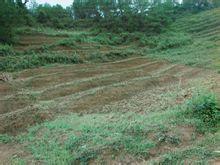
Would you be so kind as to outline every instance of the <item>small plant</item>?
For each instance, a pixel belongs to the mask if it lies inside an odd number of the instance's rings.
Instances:
[[[175,145],[179,145],[181,142],[180,138],[174,135],[170,135],[165,133],[159,133],[157,136],[159,142],[162,143],[166,143]]]
[[[40,66],[44,66],[50,64],[58,63],[63,64],[72,64],[81,63],[83,62],[77,54],[70,55],[55,53],[45,53],[41,54],[35,54],[20,56],[12,56],[5,58],[3,58],[0,62],[0,71],[13,71],[31,68],[35,68]]]
[[[26,165],[25,159],[24,161],[22,158],[17,157],[17,155],[16,155],[12,158],[11,163],[13,165]]]
[[[69,47],[74,46],[75,46],[75,41],[72,39],[67,39],[60,41],[56,44],[62,46],[68,46],[66,47],[71,46]]]
[[[0,45],[0,56],[14,55],[15,54],[12,47],[8,45]]]
[[[114,60],[127,58],[127,57],[131,56],[132,53],[126,52],[116,51],[112,51],[108,53],[107,52],[106,57],[110,60]]]
[[[198,93],[197,95],[193,96],[193,98],[189,101],[188,105],[188,109],[191,110],[192,110],[193,114],[196,117],[202,119],[203,122],[209,125],[215,126],[219,120],[219,109],[217,106],[217,102],[216,97],[212,94],[204,94]]]
[[[4,134],[0,134],[0,143],[6,143],[4,144],[9,143],[13,140],[12,137],[8,136],[10,135]]]
[[[98,52],[94,52],[96,53],[91,53],[91,54],[87,56],[87,60],[89,61],[98,62],[103,62],[107,61],[106,55],[105,57],[103,54],[102,54]]]

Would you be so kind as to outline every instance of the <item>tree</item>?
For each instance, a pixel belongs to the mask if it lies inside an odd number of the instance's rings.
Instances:
[[[66,28],[70,27],[73,21],[73,17],[71,12],[68,7],[68,10],[65,9],[61,6],[60,5],[52,6],[48,4],[43,4],[45,5],[40,5],[38,6],[33,14],[37,21],[39,23],[46,26],[57,28]]]
[[[212,0],[212,3],[214,7],[219,7],[220,5],[220,1],[218,0]]]
[[[114,31],[114,32],[119,31],[154,31],[159,32],[165,26],[173,19],[171,16],[176,10],[178,6],[176,0],[75,0],[73,4],[73,8],[76,19],[86,19],[95,20],[97,25],[103,29]]]
[[[1,5],[0,6],[0,42],[9,43],[13,42],[14,36],[14,30],[17,26],[22,25],[27,25],[29,21],[29,13],[26,7],[26,2],[27,4],[28,0],[23,1],[21,0],[0,0]]]
[[[8,43],[13,41],[14,34],[13,30],[15,25],[17,24],[19,19],[18,16],[18,11],[14,2],[12,1],[2,1],[0,7],[0,25],[1,23],[0,30],[0,42],[6,42]]]
[[[212,2],[209,0],[183,0],[183,7],[188,10],[193,10],[195,11],[204,10],[212,7]]]

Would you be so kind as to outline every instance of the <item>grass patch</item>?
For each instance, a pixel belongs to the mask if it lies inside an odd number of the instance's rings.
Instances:
[[[190,163],[191,164],[193,162],[197,164],[208,164],[209,159],[214,158],[215,156],[213,152],[205,148],[200,147],[196,147],[194,148],[186,149],[182,151],[173,152],[163,155],[160,161],[160,164],[166,165],[175,164],[186,164]]]
[[[150,57],[151,58],[162,59],[167,60],[171,62],[184,64],[187,65],[200,67],[211,68],[216,68],[215,61],[216,60],[213,60],[218,58],[218,51],[216,50],[216,46],[213,42],[207,41],[198,40],[193,43],[192,44],[174,48],[172,49],[159,50],[151,49],[146,49],[145,54],[145,55]]]
[[[5,143],[3,144],[9,143],[13,141],[13,138],[10,136],[6,134],[0,134],[0,143]]]
[[[193,41],[189,34],[177,32],[167,32],[162,34],[161,34],[157,36],[148,37],[144,36],[141,38],[140,43],[143,46],[147,45],[154,49],[159,51],[160,50],[164,50],[181,47],[187,45],[192,44]]]
[[[108,152],[115,154],[114,156],[125,155],[129,155],[137,160],[148,159],[152,157],[151,152],[150,151],[156,147],[167,145],[171,147],[180,147],[180,150],[163,155],[160,161],[164,164],[173,164],[186,161],[189,159],[193,159],[195,155],[198,160],[203,159],[207,161],[215,156],[204,143],[197,144],[197,134],[195,131],[191,138],[193,146],[192,144],[189,149],[181,150],[182,136],[174,130],[180,127],[191,126],[193,127],[204,122],[203,118],[193,115],[195,107],[190,105],[193,109],[186,108],[189,107],[188,101],[186,104],[175,106],[165,111],[155,112],[147,114],[138,114],[133,112],[121,113],[95,114],[89,114],[81,116],[77,114],[72,114],[67,116],[63,116],[53,121],[46,122],[37,126],[31,127],[27,133],[17,137],[17,139],[20,143],[27,144],[27,148],[33,155],[35,159],[45,162],[47,164],[56,164],[87,163],[92,160],[97,159],[101,159],[104,152]],[[216,127],[204,124],[201,127],[205,128]],[[190,102],[194,102],[194,97]],[[214,144],[218,143],[216,140]],[[208,131],[205,132],[209,135]]]
[[[204,94],[198,93],[189,101],[188,105],[188,109],[191,110],[192,110],[193,114],[196,118],[201,118],[204,123],[212,127],[217,125],[217,124],[220,119],[220,110],[217,105],[217,103],[216,96],[212,94],[206,93],[208,94]]]
[[[1,45],[0,43],[0,57],[3,56],[14,55],[15,53],[12,47],[13,46],[5,45]]]
[[[61,54],[57,53],[53,53],[47,54],[49,53],[45,53],[41,54],[34,54],[22,56],[12,56],[5,58],[3,58],[0,62],[0,71],[15,71],[25,69],[33,68],[41,66],[45,66],[45,65],[58,63],[61,64],[74,64],[81,63],[83,62],[77,54],[69,55]]]

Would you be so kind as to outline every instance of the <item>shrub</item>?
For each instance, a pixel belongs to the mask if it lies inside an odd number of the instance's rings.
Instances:
[[[193,115],[197,118],[202,119],[202,121],[206,124],[213,126],[215,126],[220,118],[219,117],[219,109],[217,106],[217,102],[216,97],[212,94],[204,94],[198,93],[197,95],[193,96],[193,98],[189,101],[188,105],[188,109],[191,110],[192,110]]]
[[[1,24],[0,29],[0,42],[6,42],[8,43],[13,41],[14,37],[14,26],[17,22],[17,10],[13,4],[14,3],[2,2],[1,1],[0,10],[0,20]]]
[[[91,39],[93,42],[99,43],[103,45],[116,45],[121,43],[121,38],[119,36],[112,33],[99,33],[99,34]]]
[[[58,54],[41,54],[37,55],[35,54],[31,54],[33,55],[17,56],[10,56],[6,58],[3,58],[0,62],[0,71],[13,71],[25,69],[38,67],[40,66],[44,66],[48,64],[60,63],[61,64],[72,64],[81,63],[83,62],[78,55],[75,54],[71,56],[72,55]]]
[[[8,45],[0,45],[0,56],[14,55],[14,52],[12,47]]]
[[[179,47],[193,43],[192,42],[192,41],[191,37],[183,33],[167,33],[169,34],[165,34],[160,37],[159,40],[157,47],[157,49],[161,50],[173,48]]]
[[[184,33],[173,32],[169,33],[171,32],[167,33],[163,33],[163,34],[151,37],[143,36],[140,40],[141,47],[142,46],[146,45],[152,48],[154,48],[158,50],[164,50],[173,48],[177,48],[182,46],[191,44],[192,42],[192,38],[188,35]]]
[[[106,57],[110,60],[112,60],[123,59],[128,57],[132,54],[130,52],[126,52],[116,51],[112,51],[108,53],[107,52]]]
[[[89,61],[98,62],[103,62],[107,61],[106,55],[105,57],[103,54],[102,54],[98,52],[94,52],[96,53],[91,53],[91,54],[87,56],[87,60]]]
[[[13,138],[6,134],[0,134],[0,143],[6,143],[4,144],[12,142]]]
[[[57,42],[56,46],[57,45],[70,47],[75,46],[75,41],[72,39],[67,39]]]

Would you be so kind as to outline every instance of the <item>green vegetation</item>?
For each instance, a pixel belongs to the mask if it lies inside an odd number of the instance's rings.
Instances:
[[[203,0],[184,0],[182,4],[177,2],[168,0],[164,1],[156,0],[151,1],[147,0],[135,1],[127,1],[121,0],[117,1],[89,0],[75,0],[72,6],[68,7],[65,10],[61,5],[51,6],[49,4],[39,5],[35,1],[31,1],[28,10],[26,5],[28,1],[24,2],[20,0],[13,1],[9,0],[3,0],[1,7],[0,20],[2,24],[0,31],[0,42],[13,42],[15,26],[39,26],[50,27],[58,29],[62,29],[79,28],[84,27],[98,29],[102,31],[114,32],[118,33],[139,31],[147,33],[149,35],[160,33],[174,21],[183,14],[210,9],[219,6],[219,3],[214,0],[213,1]]]
[[[156,0],[127,1],[75,0],[72,6],[65,9],[61,6],[39,5],[33,1],[28,10],[22,0],[0,2],[0,20],[2,24],[0,28],[0,106],[0,130],[0,144],[6,148],[15,147],[12,153],[6,154],[6,163],[17,164],[39,163],[46,164],[100,164],[126,162],[153,164],[209,164],[219,157],[219,147],[220,135],[219,131],[220,111],[218,99],[220,77],[212,71],[206,72],[199,68],[188,67],[187,65],[220,71],[220,34],[220,10],[218,1],[198,0],[184,0],[182,4],[168,0],[164,2]],[[209,92],[197,92],[197,86],[201,83],[203,89],[207,87]],[[25,154],[13,153],[17,146]],[[216,92],[211,94],[210,89]]]
[[[30,20],[30,19],[28,16],[28,12],[25,6],[26,2],[26,0],[24,4],[21,0],[12,1],[10,0],[1,0],[0,13],[0,20],[1,24],[0,31],[0,43],[11,43],[15,41],[15,35],[14,30],[15,32],[15,27],[22,25],[27,25]]]
[[[36,18],[36,21],[45,26],[48,27],[58,28],[59,29],[70,28],[74,26],[73,22],[72,11],[69,11],[67,8],[66,10],[61,6],[60,5],[52,6],[48,5],[50,4],[40,5],[39,6],[36,4],[35,8],[32,8],[31,11],[34,18]]]
[[[154,36],[151,40],[148,39],[142,40],[142,46],[146,46],[150,45],[153,49],[145,48],[144,53],[151,58],[164,59],[172,62],[185,64],[187,65],[203,67],[205,68],[220,69],[219,58],[219,51],[218,47],[219,43],[219,28],[218,19],[220,16],[219,8],[211,10],[195,14],[191,14],[187,16],[177,19],[177,21],[170,25],[168,30],[157,37]]]
[[[0,42],[12,42],[13,40],[14,34],[13,27],[17,22],[17,13],[16,9],[14,5],[10,3],[1,2],[0,11],[0,20],[1,24],[0,31]]]
[[[3,56],[14,55],[15,53],[12,46],[6,45],[0,45],[0,56]]]
[[[26,144],[26,148],[31,152],[36,160],[40,160],[48,164],[88,163],[91,160],[96,159],[100,161],[106,161],[101,153],[107,153],[110,157],[107,159],[113,159],[122,156],[130,155],[138,159],[147,159],[151,157],[153,149],[167,145],[179,148],[183,142],[182,136],[178,132],[178,128],[183,127],[194,127],[198,125],[204,129],[206,128],[205,137],[208,137],[203,141],[197,139],[201,134],[192,134],[188,140],[195,144],[183,150],[167,153],[163,153],[158,163],[167,164],[173,164],[180,162],[189,161],[193,159],[204,162],[216,156],[210,149],[217,143],[218,136],[210,136],[206,125],[200,123],[204,123],[204,118],[196,115],[190,116],[189,113],[192,114],[197,110],[200,101],[194,101],[197,100],[201,100],[201,98],[207,98],[207,95],[200,94],[201,96],[196,97],[179,106],[175,106],[165,111],[155,112],[142,115],[134,112],[99,114],[89,114],[81,116],[74,114],[60,117],[53,121],[46,122],[42,124],[29,128],[29,132],[14,138],[21,144]],[[10,136],[2,135],[1,141],[6,143],[10,142]],[[205,144],[212,139],[213,144],[209,145]],[[209,118],[210,122],[216,122],[214,118]],[[189,109],[188,102],[192,102]],[[213,99],[208,101],[212,103]],[[213,124],[211,127],[216,128]]]
[[[199,95],[194,96],[190,102],[189,103],[189,109],[193,110],[193,113],[195,117],[201,118],[204,122],[206,124],[216,126],[216,125],[220,119],[219,109],[217,106],[217,101],[214,95],[207,94],[205,95],[197,94]]]
[[[0,143],[8,143],[12,142],[13,138],[10,136],[5,134],[1,134],[0,137]]]
[[[63,64],[73,64],[82,63],[82,61],[78,55],[74,54],[75,55],[69,55],[52,53],[48,54],[46,53],[44,54],[40,54],[22,55],[22,56],[20,55],[8,57],[0,61],[0,71],[13,71],[25,69],[38,67],[40,66],[44,66],[50,64],[58,63]]]

